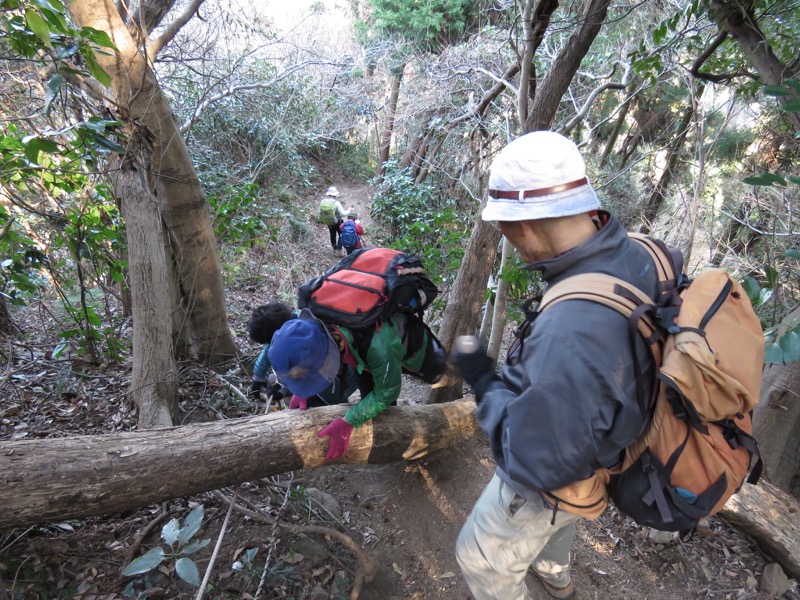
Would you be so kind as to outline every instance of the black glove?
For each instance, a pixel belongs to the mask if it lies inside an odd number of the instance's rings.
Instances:
[[[275,382],[277,383],[268,384],[265,392],[267,396],[271,399],[280,399],[288,397],[293,394],[283,384]]]
[[[253,381],[248,395],[250,398],[258,400],[260,397],[261,392],[268,393],[268,389],[271,384],[267,381]]]
[[[460,336],[456,341],[454,349],[450,357],[452,362],[456,367],[460,375],[475,391],[476,402],[480,402],[492,381],[498,379],[495,369],[495,361],[488,354],[476,336]]]

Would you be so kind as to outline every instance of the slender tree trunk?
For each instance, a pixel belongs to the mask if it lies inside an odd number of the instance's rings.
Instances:
[[[129,273],[133,316],[133,363],[131,385],[131,397],[138,410],[138,426],[143,429],[171,427],[176,421],[178,413],[178,380],[170,316],[173,312],[164,308],[174,306],[168,279],[169,269],[163,236],[163,228],[156,201],[147,184],[145,158],[135,138],[142,132],[131,132],[128,152],[115,176],[115,195],[126,200],[121,204],[125,221],[128,246]]]
[[[494,304],[490,297],[486,302],[483,308],[483,312],[478,336],[482,344],[488,344],[488,340],[491,329],[491,323],[494,312]],[[490,288],[493,284],[493,280],[490,274],[489,282],[486,288]]]
[[[753,419],[754,434],[759,443],[762,458],[765,464],[767,477],[771,483],[788,492],[800,496],[800,362],[783,365],[769,365],[765,367],[760,404],[755,409]],[[800,309],[795,309],[784,319],[784,323],[789,324],[795,323],[800,315]]]
[[[615,123],[613,129],[605,146],[599,162],[600,167],[604,166],[605,162],[615,146],[620,133],[632,103],[633,92],[629,92],[626,96]]]
[[[501,276],[499,277],[492,321],[491,332],[488,347],[488,355],[497,360],[501,346],[505,329],[507,298],[509,286],[508,281],[502,277],[507,265],[508,261],[514,255],[514,248],[506,238],[503,238],[503,242],[499,272]]]
[[[691,262],[697,228],[697,220],[701,202],[701,198],[705,183],[707,150],[704,143],[705,137],[705,114],[700,104],[702,93],[702,86],[700,92],[692,96],[695,104],[695,129],[696,133],[695,148],[695,179],[689,213],[690,223],[689,231],[683,244],[682,251],[684,258],[684,265],[688,266]]]
[[[142,506],[294,470],[312,468],[324,464],[329,440],[317,437],[316,433],[333,419],[344,416],[347,407],[337,406],[300,411],[280,411],[263,416],[189,425],[163,430],[0,443],[0,454],[5,458],[0,463],[0,530],[38,523],[114,513]],[[413,406],[391,407],[370,422],[354,430],[348,451],[338,462],[351,464],[378,463],[417,459],[472,435],[477,431],[472,399],[440,406]]]
[[[685,111],[681,120],[677,134],[667,148],[667,155],[665,159],[665,167],[648,198],[642,210],[642,224],[640,228],[640,233],[649,234],[665,200],[668,187],[675,174],[682,149],[694,116],[694,105],[692,104]]]
[[[124,110],[121,118],[128,122],[140,124],[147,130],[152,150],[150,157],[150,178],[162,218],[173,246],[172,260],[176,263],[183,305],[188,314],[190,347],[201,360],[209,364],[218,364],[235,356],[237,352],[227,321],[220,264],[206,199],[200,185],[190,156],[177,127],[173,113],[152,72],[110,0],[71,0],[66,6],[77,23],[108,32],[119,52],[96,53],[96,59],[109,75],[116,100]]]
[[[518,5],[520,9],[524,48],[520,64],[520,82],[517,97],[517,112],[519,125],[524,128],[528,124],[529,106],[529,101],[536,88],[530,84],[535,78],[535,73],[533,61],[533,57],[535,50],[533,30],[533,10],[534,0],[518,0]],[[531,130],[523,129],[522,133],[527,133]]]
[[[399,99],[399,95],[405,64],[405,60],[400,64],[395,66],[390,69],[390,84],[389,95],[386,107],[386,114],[379,154],[376,176],[380,178],[384,175],[385,165],[389,158],[394,127],[394,120]]]
[[[501,235],[499,231],[478,217],[467,245],[465,256],[450,293],[440,329],[439,338],[445,348],[452,348],[457,335],[475,334],[480,323],[483,292],[494,264]],[[447,371],[440,381],[433,385],[428,399],[429,403],[447,402],[463,396],[462,380],[450,365]]]
[[[550,129],[557,112],[560,101],[569,86],[583,59],[587,54],[605,19],[610,0],[589,0],[576,28],[571,35],[537,88],[536,95],[524,132]]]

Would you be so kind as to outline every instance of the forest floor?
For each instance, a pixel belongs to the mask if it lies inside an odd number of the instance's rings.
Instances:
[[[417,461],[358,466],[332,465],[241,484],[235,491],[234,509],[221,536],[234,490],[219,490],[125,513],[0,532],[0,599],[195,598],[198,590],[176,577],[175,556],[169,556],[150,573],[123,578],[120,571],[134,558],[159,545],[161,528],[172,518],[185,518],[191,508],[203,504],[205,515],[197,539],[210,539],[209,545],[191,555],[203,577],[218,539],[220,545],[204,599],[349,598],[358,566],[355,556],[336,536],[313,534],[308,526],[327,527],[347,536],[378,564],[376,575],[357,595],[364,600],[467,600],[471,598],[454,557],[454,544],[461,526],[494,470],[486,439],[480,435]],[[702,598],[756,600],[778,597],[760,589],[761,575],[769,561],[749,538],[713,517],[689,540],[655,537],[611,508],[599,520],[578,522],[572,571],[578,599],[672,600]],[[135,411],[125,395],[130,365],[97,367],[72,360],[53,360],[47,353],[48,343],[7,341],[7,376],[0,381],[0,441],[125,431],[135,427]],[[327,228],[310,222],[307,238],[259,250],[252,257],[260,276],[243,280],[227,291],[231,322],[244,354],[253,355],[259,350],[247,340],[245,323],[252,308],[277,297],[293,304],[296,286],[339,260],[329,246]],[[224,377],[189,365],[182,369],[181,408],[186,421],[243,417],[265,410],[229,392],[231,384],[246,392],[249,382],[245,367],[236,364]],[[368,213],[371,189],[335,179],[344,206],[356,208],[366,228],[365,242],[372,245],[377,230]],[[428,387],[406,377],[399,405],[425,403]],[[47,331],[53,315],[43,310],[25,315],[25,332]],[[530,576],[528,590],[534,600],[550,598]],[[800,600],[800,588],[795,581],[782,598]]]

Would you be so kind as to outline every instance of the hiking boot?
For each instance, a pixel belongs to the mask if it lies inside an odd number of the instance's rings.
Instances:
[[[557,587],[548,582],[540,575],[532,569],[529,569],[529,572],[534,574],[550,597],[561,599],[565,599],[572,598],[575,593],[575,586],[571,581],[567,586],[561,587]]]

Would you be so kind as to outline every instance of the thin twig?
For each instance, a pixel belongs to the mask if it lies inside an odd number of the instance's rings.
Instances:
[[[294,533],[306,534],[320,534],[334,538],[353,552],[356,558],[356,565],[353,588],[350,595],[350,600],[357,600],[365,581],[371,581],[377,571],[378,566],[372,558],[367,555],[361,546],[348,536],[334,529],[328,527],[292,524],[275,519],[258,511],[250,510],[237,505],[235,509],[252,518],[270,524],[277,522],[278,526]],[[217,490],[213,493],[221,500],[229,502],[227,498]]]
[[[23,537],[33,529],[33,526],[31,526],[11,541],[4,546],[0,548],[0,554],[1,554],[8,550],[12,546],[20,539]]]
[[[278,525],[278,519],[275,519],[272,524],[272,528],[270,532],[270,543],[269,548],[259,582],[258,586],[254,595],[253,600],[258,600],[265,584],[267,575],[272,559],[272,554],[277,544],[276,537],[276,532]],[[281,515],[287,504],[290,496],[291,490],[287,489],[284,494],[283,501],[278,511],[278,515]]]
[[[224,378],[224,377],[220,375],[215,373],[216,377],[220,380],[236,395],[246,403],[250,403],[251,399],[249,398],[235,386]]]
[[[235,505],[236,499],[238,492],[238,486],[234,489],[232,498],[229,501],[229,507],[218,537],[218,539],[207,567],[202,581],[197,593],[195,600],[202,600],[203,596],[220,549],[230,518],[233,509]]]

